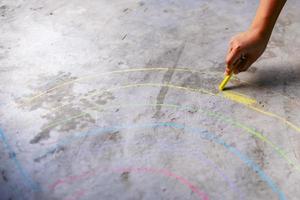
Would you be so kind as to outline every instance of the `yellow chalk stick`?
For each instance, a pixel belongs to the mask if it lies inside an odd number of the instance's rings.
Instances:
[[[219,86],[219,90],[222,91],[223,91],[223,90],[230,79],[232,75],[232,72],[230,75],[226,75],[225,77]]]

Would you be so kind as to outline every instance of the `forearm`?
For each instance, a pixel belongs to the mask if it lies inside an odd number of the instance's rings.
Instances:
[[[226,58],[226,74],[228,75],[232,73],[232,72],[236,74],[240,72],[246,71],[264,52],[270,38],[273,29],[277,19],[282,9],[285,4],[286,0],[261,0],[254,19],[248,31],[238,34],[231,39],[231,40]]]
[[[256,15],[250,27],[251,31],[252,30],[258,31],[261,34],[266,37],[270,37],[271,34],[277,19],[282,9],[285,4],[286,0],[260,0],[260,3],[256,13]]]

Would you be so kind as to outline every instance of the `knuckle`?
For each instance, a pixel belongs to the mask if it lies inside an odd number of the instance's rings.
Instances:
[[[227,57],[225,61],[227,65],[230,65],[231,63],[231,59]]]
[[[240,50],[242,47],[243,46],[239,43],[236,43],[234,46],[235,51],[236,50]]]

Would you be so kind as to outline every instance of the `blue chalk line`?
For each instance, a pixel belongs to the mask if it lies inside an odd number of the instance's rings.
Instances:
[[[12,160],[15,165],[17,169],[21,175],[24,181],[25,186],[29,187],[31,189],[36,192],[41,190],[40,186],[35,182],[32,179],[29,175],[27,171],[23,168],[21,164],[17,158],[16,154],[11,146],[8,141],[2,129],[0,127],[0,138],[2,141],[9,154],[10,159]]]
[[[139,125],[125,125],[117,126],[106,128],[98,128],[74,135],[66,138],[58,142],[58,143],[55,147],[48,149],[45,153],[37,157],[43,157],[49,153],[54,151],[63,145],[67,144],[71,142],[77,138],[81,138],[86,136],[90,136],[97,135],[101,133],[109,132],[114,131],[119,131],[123,129],[142,128],[168,127],[176,128],[181,129],[185,129],[191,132],[191,133],[200,134],[201,137],[209,140],[223,146],[230,152],[237,156],[241,160],[249,167],[260,176],[261,179],[268,184],[272,191],[278,195],[280,200],[286,200],[285,194],[280,190],[277,186],[264,172],[258,165],[247,156],[242,153],[234,147],[229,145],[224,141],[206,130],[198,128],[188,127],[187,126],[171,122],[160,122],[156,123],[152,123]]]

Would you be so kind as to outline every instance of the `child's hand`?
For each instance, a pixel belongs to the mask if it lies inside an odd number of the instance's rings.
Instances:
[[[267,45],[269,38],[269,36],[265,36],[264,34],[260,34],[259,31],[253,30],[249,30],[249,31],[241,33],[237,35],[232,38],[230,43],[226,59],[226,63],[227,65],[226,70],[226,74],[228,75],[233,71],[234,74],[245,71],[261,56],[265,49]]]

